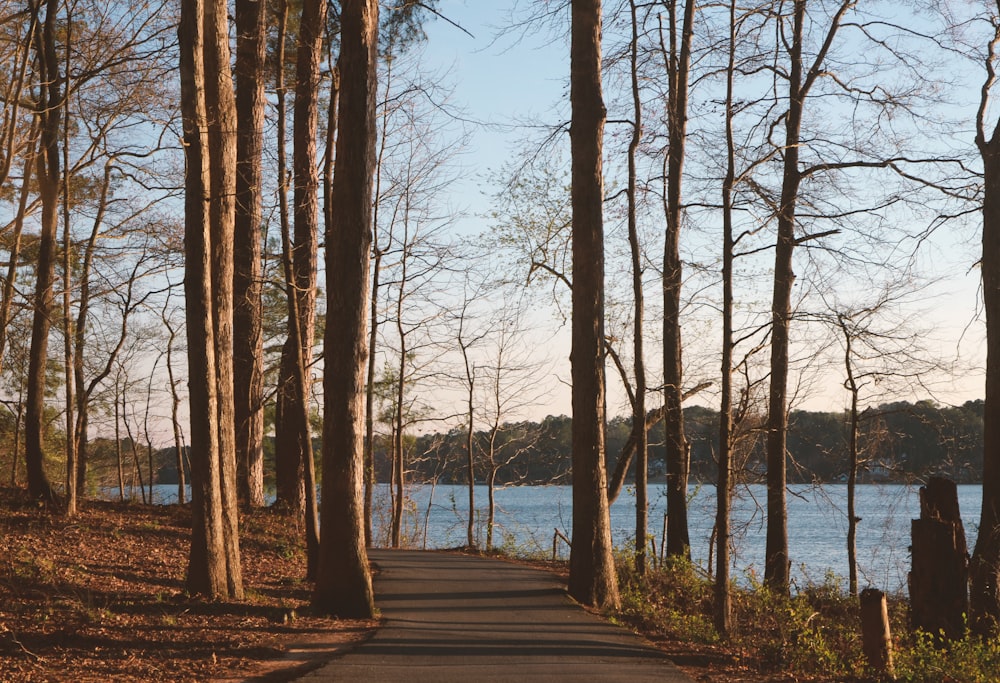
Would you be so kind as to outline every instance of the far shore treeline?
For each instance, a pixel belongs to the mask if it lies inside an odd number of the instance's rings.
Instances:
[[[982,469],[983,400],[975,400],[959,406],[943,406],[930,401],[889,403],[863,412],[859,436],[863,460],[858,480],[863,483],[924,481],[930,475],[942,475],[961,483],[979,483]],[[549,415],[539,422],[526,421],[503,424],[493,437],[493,459],[496,469],[496,485],[570,484],[571,417]],[[790,483],[839,483],[846,480],[848,431],[846,412],[791,411],[788,441]],[[449,432],[412,435],[406,439],[408,482],[466,483],[466,432],[458,427]],[[690,445],[691,483],[712,483],[716,476],[715,455],[718,451],[718,411],[700,406],[685,408],[685,432]],[[757,421],[746,419],[738,444],[740,481],[750,483],[764,482],[763,416]],[[117,484],[117,449],[113,440],[99,440],[94,444],[94,479],[97,486]],[[607,425],[608,470],[613,470],[631,431],[631,418],[615,416]],[[121,450],[127,482],[137,481],[136,462],[146,483],[149,462],[147,446],[124,439]],[[152,464],[157,484],[176,484],[174,448],[153,450]],[[650,469],[652,481],[664,480],[663,422],[650,431]],[[492,468],[489,463],[490,432],[478,431],[475,439],[477,482],[485,484]],[[376,442],[375,461],[377,481],[389,482],[391,473],[387,438]],[[266,459],[273,460],[273,440],[266,440]]]

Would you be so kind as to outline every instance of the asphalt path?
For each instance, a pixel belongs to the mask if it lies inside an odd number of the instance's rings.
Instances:
[[[352,650],[299,680],[314,683],[331,681],[431,683],[468,682],[581,681],[691,683],[690,679],[660,653],[633,634],[584,610],[567,596],[564,584],[552,573],[504,561],[454,553],[402,550],[373,550],[368,553],[378,570],[375,580],[376,603],[384,622],[372,638]]]

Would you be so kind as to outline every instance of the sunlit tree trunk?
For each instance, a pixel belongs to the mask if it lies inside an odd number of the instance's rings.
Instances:
[[[236,428],[236,456],[239,474],[238,491],[241,501],[251,507],[264,506],[263,468],[263,355],[261,277],[261,202],[263,133],[266,99],[264,94],[267,3],[262,0],[238,0],[235,5],[237,51],[235,66],[237,129],[237,173],[234,248],[234,324],[234,416]]]
[[[375,154],[375,110],[378,4],[376,0],[344,0],[341,13],[342,41],[340,62],[341,92],[335,174],[333,184],[334,223],[327,227],[327,308],[329,317],[339,324],[326,326],[325,341],[322,534],[318,573],[313,603],[321,612],[356,618],[370,618],[375,610],[364,535],[363,483],[364,378],[367,353],[366,326],[371,236],[371,201]]]
[[[571,122],[573,246],[572,331],[571,365],[573,420],[573,535],[570,559],[569,593],[581,603],[601,607],[613,607],[619,604],[617,578],[613,560],[605,465],[604,283],[602,146],[606,115],[601,86],[601,0],[573,0],[571,4],[571,60],[570,93],[572,116]]]
[[[235,184],[235,106],[229,68],[228,23],[225,1],[182,0],[179,29],[182,106],[186,160],[185,187],[185,280],[190,392],[193,519],[187,586],[192,593],[241,599],[243,595],[238,539],[231,358],[232,352],[232,248]]]
[[[44,468],[44,402],[48,340],[53,309],[53,292],[59,205],[60,164],[59,139],[62,105],[61,82],[56,44],[59,0],[48,0],[39,48],[40,88],[39,115],[41,123],[40,153],[37,159],[38,189],[42,204],[42,212],[38,248],[32,331],[29,358],[25,420],[25,452],[29,493],[34,498],[53,504],[57,499]]]

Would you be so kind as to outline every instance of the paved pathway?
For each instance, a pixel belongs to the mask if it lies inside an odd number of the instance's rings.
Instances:
[[[527,681],[617,681],[632,683],[692,683],[690,679],[661,654],[627,631],[607,623],[570,601],[557,577],[548,572],[506,562],[459,554],[401,550],[374,550],[369,555],[381,571],[375,578],[376,601],[385,623],[369,641],[299,680],[315,683],[330,681],[423,683]]]

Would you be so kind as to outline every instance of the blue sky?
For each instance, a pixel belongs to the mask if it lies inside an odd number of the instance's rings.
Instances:
[[[462,165],[460,179],[451,186],[449,203],[466,213],[457,223],[462,233],[475,234],[489,226],[483,215],[489,208],[488,196],[493,190],[486,185],[486,173],[498,168],[518,150],[521,142],[539,136],[529,123],[533,120],[553,124],[565,118],[567,110],[568,44],[566,34],[553,24],[531,23],[514,29],[513,24],[525,18],[525,12],[544,4],[514,0],[443,0],[437,10],[473,35],[466,33],[439,18],[427,23],[428,41],[423,48],[422,65],[453,88],[452,105],[462,109],[469,120],[494,126],[473,126],[469,145],[458,163]],[[939,293],[919,315],[933,320],[941,357],[953,356],[961,339],[965,360],[975,362],[981,342],[981,326],[973,322],[979,273],[964,253],[953,261],[953,277],[937,289]],[[811,409],[839,410],[847,399],[838,379],[830,378],[804,406]],[[938,388],[937,399],[948,402],[961,402],[982,395],[981,378],[974,369],[955,389]],[[547,412],[569,412],[568,392],[565,383],[569,363],[561,363],[562,387],[557,390]],[[958,238],[946,228],[936,241],[950,261],[955,255],[948,241]],[[609,404],[612,414],[619,411],[612,406],[621,402],[612,385]],[[568,357],[568,347],[555,355]],[[616,384],[609,369],[609,385]]]

